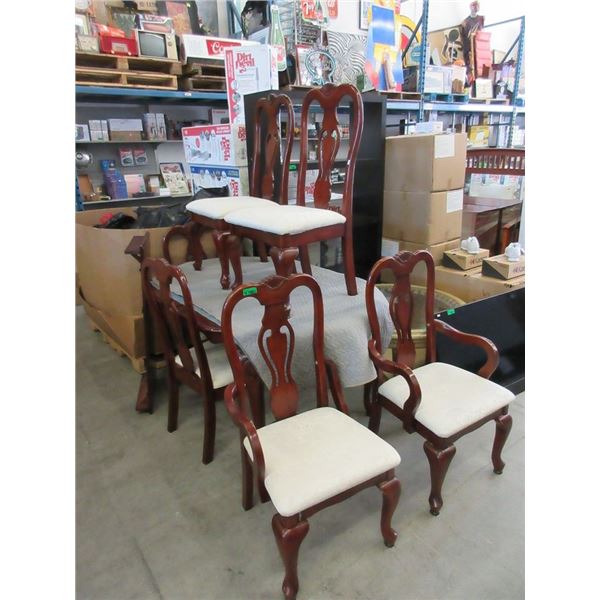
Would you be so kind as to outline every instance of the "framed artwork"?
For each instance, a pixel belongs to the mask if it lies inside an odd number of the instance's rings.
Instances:
[[[461,36],[459,26],[457,26],[441,30],[428,33],[427,40],[430,47],[431,57],[435,64],[439,66],[454,64],[454,62],[464,60]]]
[[[86,14],[79,13],[75,13],[75,31],[76,35],[83,35],[87,36],[92,34],[91,29],[90,22]]]
[[[312,86],[312,79],[306,65],[306,56],[313,50],[312,46],[300,44],[296,46],[297,62],[297,79],[296,84],[302,86]]]
[[[182,195],[189,194],[189,189],[187,179],[184,172],[182,163],[160,163],[159,166],[161,174],[166,185],[172,195]]]
[[[373,0],[360,0],[359,5],[359,29],[367,32],[369,23],[368,20],[369,10],[372,4],[373,4]]]
[[[348,83],[357,86],[357,81],[361,76],[365,77],[365,68],[366,36],[362,34],[353,34],[331,31],[327,31],[328,49],[335,60],[335,67],[332,75],[333,83],[337,85],[344,83]]]
[[[126,37],[132,37],[133,30],[136,29],[136,14],[133,10],[129,10],[124,8],[112,7],[108,7],[109,11],[110,25],[124,31]]]

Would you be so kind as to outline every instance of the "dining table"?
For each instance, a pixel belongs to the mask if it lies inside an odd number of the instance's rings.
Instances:
[[[344,274],[328,269],[312,266],[312,275],[322,290],[324,309],[324,355],[337,365],[342,387],[352,387],[366,384],[376,379],[376,372],[368,353],[368,342],[371,336],[368,321],[365,300],[366,280],[357,277],[358,294],[352,297],[347,294]],[[292,374],[300,389],[314,386],[315,376],[312,346],[313,324],[313,309],[311,292],[306,288],[296,288],[290,296],[290,321],[295,337],[295,347]],[[178,265],[186,277],[196,313],[219,326],[224,302],[230,292],[223,289],[220,283],[221,266],[218,259],[203,260],[201,270],[195,270],[192,261]],[[268,389],[271,384],[269,371],[259,351],[258,338],[264,309],[255,298],[249,296],[237,306],[233,316],[234,337],[238,346],[251,362]],[[261,262],[258,257],[242,257],[245,287],[274,274],[274,268],[271,262]],[[388,345],[392,337],[393,325],[389,311],[388,301],[382,292],[375,289],[375,301],[384,347]],[[171,285],[171,294],[174,299],[183,301],[178,282]],[[296,270],[301,273],[300,263],[296,260]]]

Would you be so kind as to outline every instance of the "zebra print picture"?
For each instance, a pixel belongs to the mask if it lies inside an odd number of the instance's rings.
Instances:
[[[374,88],[365,74],[365,61],[366,35],[345,33],[332,31],[327,31],[328,50],[335,59],[335,67],[332,78],[335,84],[349,83],[364,91]]]

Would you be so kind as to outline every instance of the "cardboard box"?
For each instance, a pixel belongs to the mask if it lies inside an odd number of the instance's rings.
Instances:
[[[427,122],[416,123],[415,128],[415,133],[420,134],[438,134],[443,133],[444,125],[443,121],[425,121]]]
[[[469,137],[470,147],[476,148],[477,147],[489,147],[490,127],[485,125],[478,125],[476,126],[471,126],[469,129]]]
[[[462,225],[463,188],[456,190],[437,192],[399,192],[384,190],[383,233],[385,237],[430,245],[444,242],[460,237]]]
[[[472,254],[460,248],[455,249],[444,252],[442,263],[445,267],[462,270],[468,270],[473,268],[482,266],[483,259],[489,257],[489,250],[481,248],[476,254]]]
[[[217,188],[227,186],[229,187],[228,196],[238,196],[249,195],[249,188],[248,171],[247,167],[228,167],[205,165],[200,166],[191,164],[190,169],[192,177],[193,189],[194,194],[201,188]]]
[[[454,134],[395,136],[386,138],[385,180],[384,189],[391,191],[422,192],[434,192],[464,188],[465,178],[467,137],[465,133]]]
[[[163,113],[155,113],[156,122],[157,126],[157,132],[158,140],[167,140],[167,129],[166,125],[165,116]]]
[[[509,280],[503,280],[492,277],[488,277],[478,273],[471,277],[469,283],[469,294],[468,301],[470,302],[493,296],[525,287],[525,275],[520,276]]]
[[[486,258],[483,262],[482,269],[482,275],[495,278],[507,280],[525,275],[525,257],[523,254],[518,261],[509,261],[505,255],[499,255],[490,258]]]
[[[142,141],[142,131],[111,131],[110,136],[111,141],[120,141],[124,142],[135,141]]]
[[[222,109],[210,108],[210,118],[212,124],[223,124],[229,122],[229,113],[228,109]]]
[[[428,245],[404,241],[405,240],[395,240],[382,237],[381,256],[392,256],[401,251],[407,251],[414,252],[420,250],[426,250],[430,252],[435,265],[440,265],[445,251],[457,248],[460,244],[460,238],[455,239],[437,244]],[[419,285],[425,285],[426,281],[426,269],[424,264],[417,266],[414,270],[411,277],[412,283]],[[386,270],[381,273],[381,281],[384,283],[392,283],[394,279],[393,275],[390,271]]]
[[[148,255],[152,257],[162,257],[162,240],[169,227],[128,230],[94,228],[106,210],[91,210],[76,213],[76,269],[81,296],[87,314],[133,358],[144,356],[141,283],[139,265],[136,260],[123,252],[133,237],[149,232],[149,246]],[[171,249],[173,259],[177,264],[184,259],[185,243],[183,239],[174,241]],[[216,251],[209,231],[202,236],[202,244],[207,256],[214,257]],[[134,209],[126,207],[119,211],[135,217]]]
[[[90,142],[90,134],[88,124],[76,124],[76,142]]]
[[[467,302],[471,301],[472,293],[471,281],[473,277],[481,274],[481,267],[477,267],[473,269],[463,271],[441,266],[436,266],[435,271],[435,288],[449,293]]]
[[[134,131],[143,131],[143,126],[142,119],[108,119],[108,123],[111,133],[114,131],[127,131],[125,132]]]
[[[158,133],[156,117],[156,113],[144,113],[142,116],[143,128],[146,140],[154,141],[158,139]]]
[[[244,109],[244,95],[262,91],[278,89],[278,74],[276,60],[276,52],[268,45],[250,46],[227,48],[225,52],[226,86],[229,112],[229,120],[230,124],[238,123],[245,124]]]
[[[182,133],[185,156],[188,164],[208,164],[222,166],[247,166],[246,131],[245,125],[236,124],[232,125],[224,124],[190,127],[182,128]]]
[[[222,38],[199,35],[183,34],[181,37],[180,55],[183,62],[191,58],[211,59],[223,63],[225,50],[229,48],[243,46],[258,46],[258,42],[243,40],[237,40],[226,38]]]

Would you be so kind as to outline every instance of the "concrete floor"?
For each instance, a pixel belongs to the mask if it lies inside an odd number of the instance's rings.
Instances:
[[[88,328],[84,311],[77,307],[77,599],[94,600],[212,599],[217,600],[283,598],[280,588],[284,573],[271,530],[272,505],[259,503],[248,513],[240,505],[240,472],[238,435],[221,402],[217,408],[216,460],[208,466],[201,465],[202,417],[198,399],[182,387],[179,430],[171,435],[166,430],[166,394],[159,394],[154,415],[135,413],[134,406],[139,379],[126,358],[121,358]],[[392,523],[399,534],[395,549],[385,549],[379,532],[380,494],[376,489],[368,490],[311,518],[310,531],[299,552],[300,599],[452,599],[471,600],[524,598],[524,394],[512,406],[514,425],[503,456],[507,465],[502,476],[493,475],[490,456],[495,425],[489,424],[460,440],[444,486],[444,509],[437,518],[428,514],[429,472],[420,436],[404,433],[397,419],[384,415],[380,434],[400,452],[402,461],[397,470],[403,491]],[[353,417],[366,425],[360,393],[349,389],[346,398]]]

